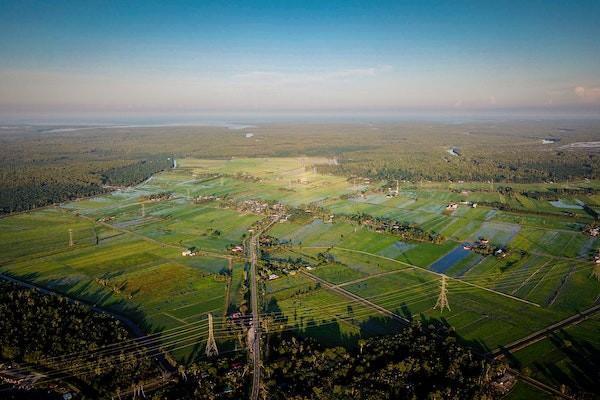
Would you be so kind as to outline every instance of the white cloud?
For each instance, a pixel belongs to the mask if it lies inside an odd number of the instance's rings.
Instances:
[[[575,94],[579,97],[585,97],[585,93],[586,91],[584,87],[582,86],[576,86],[574,90]]]
[[[574,91],[575,95],[584,101],[593,102],[600,100],[600,87],[593,87],[575,86]]]

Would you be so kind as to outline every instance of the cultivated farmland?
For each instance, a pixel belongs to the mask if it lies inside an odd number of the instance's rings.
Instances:
[[[319,173],[317,166],[332,163],[327,158],[178,159],[176,169],[159,173],[137,187],[119,189],[110,194],[74,201],[0,219],[0,272],[125,316],[149,332],[170,332],[174,329],[192,329],[196,339],[191,346],[171,346],[176,358],[201,352],[207,333],[207,313],[214,315],[216,342],[228,349],[240,338],[234,321],[247,318],[249,277],[245,248],[250,231],[277,213],[277,221],[263,234],[270,242],[261,246],[259,261],[261,311],[271,332],[290,330],[328,344],[355,345],[360,338],[391,332],[414,320],[451,326],[465,342],[484,355],[567,317],[590,308],[599,300],[600,283],[591,275],[600,240],[582,231],[594,218],[574,205],[582,199],[591,207],[599,207],[598,197],[566,196],[558,206],[570,205],[571,214],[562,213],[556,204],[519,194],[511,197],[481,185],[466,183],[397,182],[397,189],[388,183],[355,177],[347,178]],[[519,366],[552,385],[556,375],[541,368],[536,357],[542,351],[559,360],[561,370],[570,371],[590,361],[572,356],[568,347],[574,343],[596,353],[593,331],[597,317],[515,353]],[[449,309],[435,309],[443,275],[447,282]],[[572,385],[587,389],[591,382],[572,375]],[[537,184],[536,191],[552,190],[555,184]],[[496,202],[511,206],[503,209],[493,206]],[[528,186],[521,184],[512,189],[517,192]],[[530,390],[521,385],[516,392]],[[567,187],[579,188],[576,182]]]

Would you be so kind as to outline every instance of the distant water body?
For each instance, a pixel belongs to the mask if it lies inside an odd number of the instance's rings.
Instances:
[[[209,126],[226,128],[232,130],[241,130],[249,128],[256,128],[256,125],[243,124],[224,122],[199,122],[195,123],[180,123],[158,124],[120,124],[116,125],[110,124],[76,124],[80,126],[72,126],[48,129],[42,132],[49,133],[72,132],[77,131],[99,129],[116,129],[139,128],[175,127],[196,126]],[[57,124],[55,123],[51,125],[68,125],[66,124]]]

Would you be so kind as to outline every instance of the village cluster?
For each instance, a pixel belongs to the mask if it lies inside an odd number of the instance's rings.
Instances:
[[[507,249],[503,247],[498,247],[496,248],[491,245],[489,239],[482,237],[476,241],[472,243],[468,242],[464,243],[463,248],[464,250],[473,251],[479,253],[483,255],[489,255],[493,254],[497,257],[502,258],[507,257],[508,253]]]

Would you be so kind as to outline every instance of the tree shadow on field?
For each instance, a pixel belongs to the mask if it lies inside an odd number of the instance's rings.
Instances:
[[[600,392],[596,384],[600,379],[600,351],[588,342],[575,338],[564,330],[559,333],[552,334],[549,338],[555,348],[568,360],[567,365],[568,373],[560,369],[552,363],[544,363],[546,374],[549,378],[558,382],[567,384],[573,387],[596,393]]]
[[[467,339],[457,334],[452,326],[445,317],[435,318],[420,314],[419,322],[422,326],[431,330],[448,330],[454,333],[459,343],[460,343],[467,347],[476,354],[483,357],[487,355],[491,350],[487,344],[478,339]]]
[[[271,297],[268,302],[265,308],[265,312],[268,314],[282,315],[282,310],[278,303],[277,299],[273,297]]]
[[[123,323],[134,336],[140,336],[144,335],[148,332],[150,327],[147,322],[145,314],[138,306],[123,299],[115,300],[113,297],[111,302],[104,301],[101,305],[96,304],[101,300],[106,297],[107,290],[103,288],[93,288],[89,280],[82,283],[78,280],[50,279],[42,276],[38,273],[30,273],[22,275],[4,275],[11,281],[20,286],[37,290],[44,294],[51,295],[60,296],[76,303],[89,307],[93,311],[106,313]]]
[[[91,280],[82,281],[77,279],[64,278],[62,279],[44,277],[39,273],[35,272],[22,275],[5,275],[14,282],[24,287],[32,288],[46,294],[62,296],[72,301],[89,307],[94,311],[107,313],[124,323],[133,334],[137,336],[141,336],[150,331],[151,327],[148,323],[145,314],[139,306],[122,298],[115,298],[108,289],[101,287],[94,287]]]

